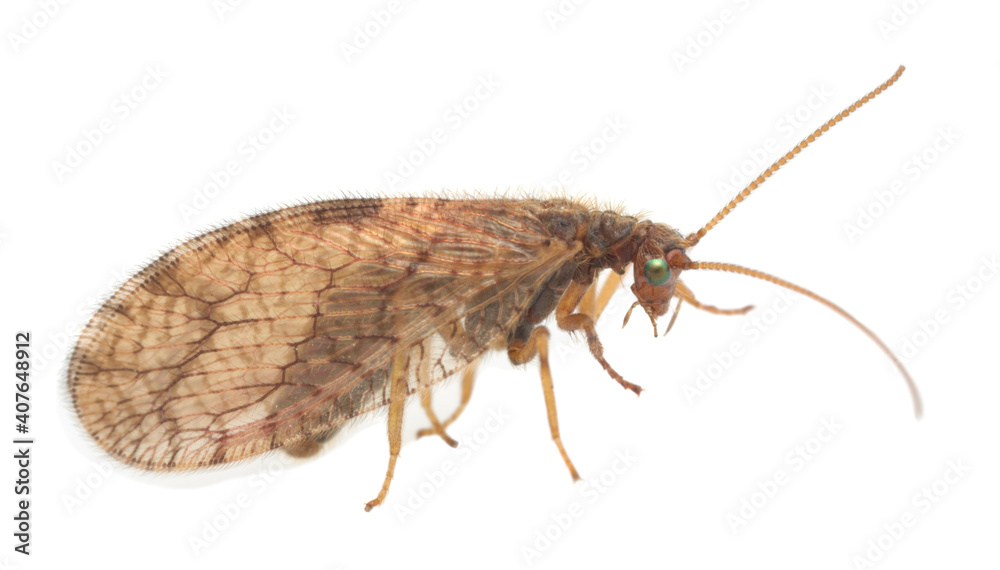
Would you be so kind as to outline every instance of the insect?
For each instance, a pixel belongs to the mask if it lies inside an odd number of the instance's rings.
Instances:
[[[668,332],[682,303],[717,314],[742,314],[751,308],[721,309],[701,303],[679,278],[687,270],[721,270],[765,280],[822,302],[860,328],[894,361],[908,384],[918,417],[922,406],[914,382],[883,342],[840,307],[808,290],[768,274],[726,263],[691,261],[687,251],[773,173],[830,128],[894,83],[903,71],[902,66],[890,79],[820,127],[753,181],[700,230],[685,236],[671,227],[570,199],[393,198],[323,201],[272,211],[211,231],[175,247],[132,277],[96,312],[79,337],[68,368],[68,385],[79,420],[100,446],[122,462],[147,470],[187,470],[240,461],[278,448],[295,457],[311,456],[348,420],[388,407],[389,466],[381,490],[365,507],[370,510],[386,498],[400,450],[404,402],[418,394],[432,426],[418,435],[435,435],[456,446],[446,430],[470,401],[476,364],[487,350],[504,350],[514,365],[538,359],[551,436],[574,480],[580,478],[560,438],[548,351],[549,331],[542,323],[554,312],[558,328],[582,333],[595,360],[624,388],[640,394],[641,388],[622,377],[606,359],[594,325],[631,265],[635,300],[624,321],[639,307],[655,326],[676,298]],[[462,401],[450,418],[438,419],[431,406],[431,389],[443,379],[462,375]],[[612,276],[597,290],[597,275],[609,268]]]

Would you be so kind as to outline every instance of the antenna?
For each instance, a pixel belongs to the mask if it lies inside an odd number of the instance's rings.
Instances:
[[[886,353],[902,374],[908,386],[914,406],[914,411],[917,418],[922,416],[922,401],[915,383],[900,361],[883,342],[873,332],[842,308],[825,298],[809,290],[777,277],[760,271],[728,263],[708,262],[689,262],[684,266],[684,270],[713,270],[731,272],[763,280],[804,295],[825,305],[848,320],[860,329]]]
[[[726,205],[715,217],[699,230],[687,236],[687,247],[693,246],[699,242],[701,238],[724,218],[740,203],[769,177],[809,145],[835,125],[895,83],[901,75],[905,68],[901,65],[895,73],[878,87],[826,122],[774,163],[754,180]]]
[[[687,270],[712,270],[736,273],[769,282],[804,295],[828,307],[849,321],[865,333],[892,361],[902,374],[908,386],[913,402],[915,415],[918,419],[922,414],[922,402],[917,387],[903,365],[882,340],[845,310],[827,299],[809,290],[777,277],[760,271],[728,263],[689,261],[682,267]],[[775,172],[828,130],[895,83],[904,71],[905,67],[901,66],[888,80],[822,125],[764,171],[735,197],[711,220],[699,230],[686,237],[686,247],[693,246],[734,209],[740,203]],[[680,292],[682,298],[690,302],[694,299],[685,286]]]

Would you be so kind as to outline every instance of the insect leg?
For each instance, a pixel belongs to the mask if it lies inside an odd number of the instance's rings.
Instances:
[[[592,354],[610,376],[625,388],[637,394],[641,394],[642,388],[625,380],[621,375],[617,373],[603,357],[603,348],[595,330],[594,319],[586,314],[573,312],[586,292],[589,285],[573,282],[566,290],[556,309],[556,317],[558,326],[562,329],[571,332],[583,330],[586,336],[589,348]]]
[[[386,496],[394,473],[395,466],[401,447],[402,424],[405,401],[408,395],[408,389],[405,375],[408,359],[404,354],[395,358],[389,380],[391,387],[391,396],[388,415],[388,433],[390,452],[390,458],[386,476],[378,496],[373,500],[368,502],[365,507],[366,512],[381,504]]]
[[[446,433],[444,425],[440,422],[432,408],[431,395],[431,387],[426,387],[421,390],[421,402],[425,412],[432,425],[431,430],[421,430],[421,433],[437,434],[451,447],[457,447],[458,443]]]
[[[581,308],[580,312],[591,315],[594,322],[597,321],[607,306],[610,300],[621,284],[622,280],[622,276],[610,270],[610,275],[601,287],[594,306],[593,311],[589,313]]]
[[[515,339],[508,345],[508,358],[515,364],[525,364],[533,359],[537,353],[540,361],[540,372],[551,435],[574,481],[579,480],[580,478],[562,443],[559,430],[551,372],[548,359],[548,347],[549,331],[545,326],[539,326],[533,329],[527,340]]]
[[[443,421],[440,425],[442,431],[454,422],[465,409],[470,399],[475,377],[475,363],[468,365],[465,371],[462,379],[461,398],[460,404],[450,417]],[[422,429],[417,432],[417,438],[425,436],[440,433],[434,429]]]
[[[586,290],[578,305],[578,312],[589,315],[596,321],[597,287],[597,279],[595,278],[591,285]]]

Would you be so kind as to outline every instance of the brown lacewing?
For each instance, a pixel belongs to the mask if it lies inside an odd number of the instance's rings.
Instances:
[[[237,461],[278,449],[297,457],[313,455],[346,421],[388,406],[389,466],[381,491],[365,510],[381,504],[388,490],[400,448],[404,402],[418,393],[431,425],[419,435],[437,435],[454,446],[446,430],[469,402],[477,360],[490,349],[505,349],[512,364],[523,364],[538,358],[551,435],[574,480],[579,478],[560,439],[548,355],[549,331],[542,323],[554,312],[558,328],[583,333],[593,356],[615,381],[638,394],[642,389],[624,379],[606,360],[594,324],[631,265],[635,300],[624,320],[639,306],[654,324],[674,307],[668,331],[682,303],[717,314],[740,314],[752,307],[724,310],[700,303],[679,278],[685,270],[721,270],[765,280],[820,301],[855,324],[893,360],[908,384],[918,417],[921,411],[920,396],[905,369],[881,340],[837,305],[801,287],[765,273],[731,264],[690,260],[687,251],[771,175],[827,130],[894,83],[904,70],[901,66],[890,79],[824,124],[755,179],[700,230],[685,236],[671,227],[569,198],[394,198],[323,201],[282,209],[240,221],[182,243],[133,276],[99,309],[80,335],[68,371],[68,388],[81,423],[102,448],[121,461],[143,469],[161,471],[191,470]],[[450,417],[438,420],[431,407],[431,387],[461,372],[463,401]],[[612,274],[597,291],[597,275],[609,268]]]

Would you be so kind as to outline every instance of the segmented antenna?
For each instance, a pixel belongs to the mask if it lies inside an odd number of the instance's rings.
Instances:
[[[905,68],[901,65],[892,77],[818,128],[773,164],[746,187],[723,208],[715,217],[699,230],[686,237],[688,248],[698,243],[704,235],[714,227],[751,193],[775,172],[828,130],[896,82],[903,72]]]
[[[807,289],[772,275],[756,270],[728,263],[708,262],[690,262],[685,265],[684,270],[714,270],[730,272],[748,276],[766,281],[796,292],[822,303],[848,320],[860,329],[886,353],[902,374],[908,386],[913,402],[915,415],[918,419],[922,414],[922,401],[915,383],[903,365],[882,340],[877,337],[873,332],[842,308],[825,298]]]

